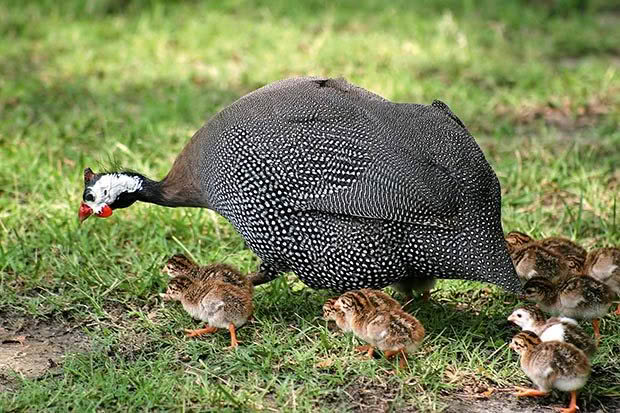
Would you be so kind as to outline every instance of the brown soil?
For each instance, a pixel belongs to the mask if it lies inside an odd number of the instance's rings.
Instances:
[[[564,408],[568,406],[569,398],[568,394],[553,393],[551,396],[543,398],[517,398],[510,392],[498,392],[486,399],[467,399],[456,397],[441,400],[448,406],[443,413],[461,413],[465,412],[472,413],[544,413],[557,412],[559,408]],[[578,399],[580,413],[616,413],[620,412],[620,398],[602,398],[597,401],[589,404],[582,400]]]
[[[55,321],[45,321],[20,318],[3,318],[0,327],[0,392],[16,388],[16,378],[13,373],[20,375],[26,378],[37,378],[55,369],[60,365],[67,354],[86,351],[90,348],[86,335],[79,330],[79,327]]]

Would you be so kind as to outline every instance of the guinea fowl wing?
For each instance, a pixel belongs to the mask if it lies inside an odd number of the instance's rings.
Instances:
[[[448,115],[436,109],[415,105],[415,110],[423,112],[421,117],[414,117],[400,105],[377,99],[363,100],[367,92],[362,92],[343,81],[332,80],[323,84],[316,83],[316,90],[303,96],[309,101],[297,107],[307,107],[313,110],[289,112],[285,94],[282,101],[274,104],[285,129],[293,131],[294,150],[279,151],[284,174],[297,176],[294,188],[306,209],[353,216],[418,224],[452,227],[450,218],[458,212],[461,195],[460,183],[452,176],[449,168],[439,163],[422,140],[427,139],[407,135],[408,131],[398,132],[385,127],[385,120],[376,117],[387,116],[392,122],[410,125],[413,120],[421,118],[423,122],[453,122]],[[287,170],[286,164],[295,165],[295,170]],[[375,109],[371,106],[377,102],[382,102]],[[376,112],[385,110],[389,112],[380,115]]]

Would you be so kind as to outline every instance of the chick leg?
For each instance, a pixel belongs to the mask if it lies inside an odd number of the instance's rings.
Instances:
[[[571,399],[568,408],[563,408],[559,409],[561,413],[575,413],[578,409],[576,401],[577,400],[577,396],[576,391],[572,391],[571,394]]]
[[[592,322],[595,338],[596,346],[598,347],[600,340],[601,335],[600,334],[599,323],[599,319],[593,319]]]
[[[406,353],[404,349],[397,349],[399,350],[391,351],[386,351],[385,354],[386,359],[390,359],[400,353],[402,356],[399,362],[400,369],[401,368],[405,368],[406,366]]]
[[[620,315],[620,303],[619,303],[614,313],[616,315]]]
[[[233,323],[230,323],[228,327],[228,329],[230,333],[231,343],[230,348],[234,348],[238,347],[238,343],[239,343],[236,336],[236,331],[235,327]]]
[[[515,395],[515,396],[520,397],[541,397],[546,396],[550,393],[538,390],[528,388],[520,387],[517,386],[516,389],[519,390]]]
[[[374,347],[370,345],[367,345],[363,346],[359,346],[354,350],[361,352],[366,352],[367,357],[372,359],[374,352]]]
[[[184,329],[186,337],[194,337],[206,334],[214,333],[217,329],[216,327],[212,327],[207,325],[205,328],[201,329],[197,329],[193,330],[189,329]]]

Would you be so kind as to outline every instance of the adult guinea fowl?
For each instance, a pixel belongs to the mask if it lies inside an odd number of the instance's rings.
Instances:
[[[382,287],[406,278],[460,278],[494,283],[514,292],[520,290],[520,284],[505,246],[500,219],[500,186],[497,178],[480,149],[461,121],[440,100],[428,105],[394,103],[340,79],[302,77],[283,80],[266,86],[243,97],[214,116],[192,138],[177,158],[167,176],[161,181],[154,181],[134,172],[93,173],[88,167],[84,172],[85,188],[79,214],[80,222],[92,215],[108,217],[114,209],[125,208],[138,201],[173,207],[204,207],[214,210],[228,219],[263,262],[253,278],[255,285],[267,282],[288,271],[294,271],[302,281],[313,288],[328,288],[338,291]]]

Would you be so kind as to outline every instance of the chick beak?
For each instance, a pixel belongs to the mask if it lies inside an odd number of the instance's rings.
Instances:
[[[82,201],[79,209],[78,216],[79,222],[80,224],[91,215],[93,214],[93,210],[87,205],[83,202]]]

